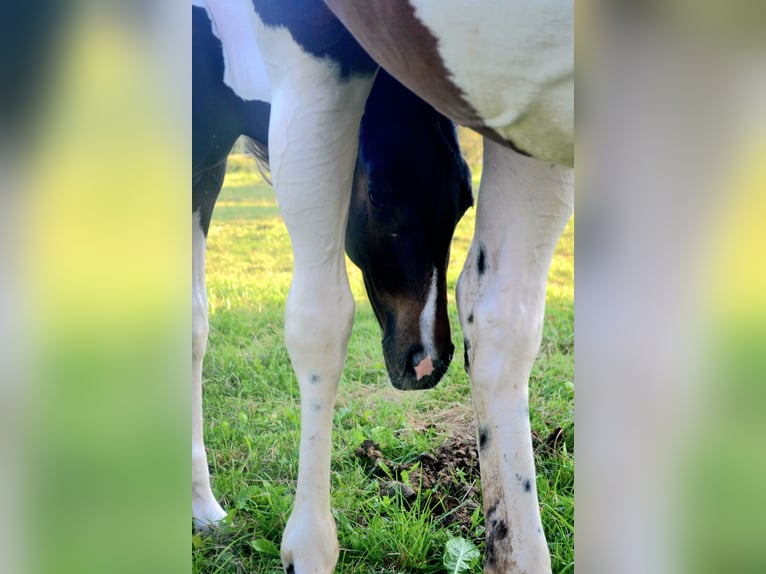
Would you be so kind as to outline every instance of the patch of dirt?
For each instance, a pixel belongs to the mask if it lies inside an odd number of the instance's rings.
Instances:
[[[455,403],[450,406],[437,409],[423,413],[418,413],[411,422],[411,427],[415,430],[425,430],[438,429],[439,434],[445,433],[451,436],[455,435],[460,437],[464,437],[468,440],[473,440],[475,430],[473,410],[470,403]]]
[[[450,436],[434,453],[424,452],[410,462],[395,464],[387,458],[378,444],[367,439],[353,453],[363,461],[371,477],[377,480],[381,495],[400,499],[408,508],[421,496],[431,515],[445,525],[455,524],[463,535],[470,536],[472,527],[471,517],[476,509],[481,507],[482,501],[481,492],[478,487],[480,476],[479,455],[472,427],[460,423],[466,419],[456,415],[458,431]],[[532,432],[532,441],[535,452],[538,456],[555,456],[567,445],[569,452],[573,452],[572,428],[557,427],[545,437]],[[430,428],[434,422],[428,421],[420,424],[423,430]]]
[[[474,511],[481,506],[481,493],[477,487],[480,475],[478,452],[475,439],[472,434],[452,436],[433,453],[422,453],[411,462],[396,465],[385,457],[378,444],[366,439],[355,451],[356,456],[363,460],[372,477],[376,478],[382,494],[393,498],[399,496],[405,505],[412,505],[422,493],[421,500],[434,517],[446,525],[456,524],[463,535],[468,535],[472,525],[471,517]],[[406,481],[405,474],[409,475]]]
[[[466,423],[461,410],[456,410],[453,414],[459,430],[452,435],[432,453],[428,452],[420,454],[411,462],[395,464],[385,456],[379,444],[368,439],[355,449],[355,455],[363,461],[371,477],[377,480],[382,495],[400,499],[408,508],[422,495],[421,499],[431,514],[445,525],[456,525],[463,535],[470,536],[472,527],[472,513],[482,505],[482,495],[479,488],[480,470],[478,451],[472,428]],[[556,456],[566,444],[569,452],[573,452],[572,428],[555,427],[546,437],[532,433],[534,452],[539,456]],[[425,430],[434,425],[432,421],[421,422],[421,429]]]
[[[533,431],[532,436],[533,448],[536,454],[544,456],[554,456],[563,450],[566,445],[568,453],[574,453],[574,443],[571,425],[567,430],[557,425],[548,435],[544,437]]]

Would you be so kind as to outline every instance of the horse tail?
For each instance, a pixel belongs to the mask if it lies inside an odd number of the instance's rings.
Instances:
[[[272,184],[269,162],[268,147],[263,143],[246,136],[243,138],[245,151],[254,156],[259,172],[268,183]]]

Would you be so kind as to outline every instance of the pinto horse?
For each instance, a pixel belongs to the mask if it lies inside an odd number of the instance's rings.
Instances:
[[[535,474],[528,409],[528,378],[541,341],[547,275],[555,246],[573,210],[574,118],[574,8],[572,0],[508,0],[467,4],[453,0],[325,0],[329,7],[371,56],[391,74],[447,116],[484,134],[484,159],[474,238],[457,286],[459,316],[465,335],[466,367],[469,371],[478,430],[487,541],[485,573],[550,572],[550,557],[542,528],[535,484]]]
[[[473,201],[469,168],[461,156],[455,125],[384,72],[377,75],[362,120],[345,241],[347,252],[362,271],[367,291],[383,333],[384,356],[392,384],[399,388],[427,388],[435,385],[447,370],[454,352],[447,313],[446,276],[451,238],[457,222]],[[260,159],[267,160],[270,107],[267,92],[252,95],[243,84],[229,80],[221,42],[214,32],[207,12],[201,7],[193,7],[193,195],[193,413],[192,514],[198,526],[216,522],[226,515],[212,494],[202,434],[201,370],[207,339],[207,308],[204,264],[206,239],[215,203],[223,183],[228,153],[239,135],[249,136]],[[387,205],[390,197],[397,197],[396,205]],[[423,365],[424,356],[435,357]],[[257,55],[257,46],[249,53]]]
[[[458,285],[457,296],[477,425],[487,537],[485,573],[550,573],[550,559],[538,505],[528,407],[528,378],[541,341],[547,275],[556,243],[573,210],[573,4],[571,0],[504,0],[470,3],[447,0],[307,0],[206,0],[222,42],[231,81],[237,80],[257,93],[267,75],[272,106],[269,129],[270,159],[274,183],[295,253],[294,275],[286,308],[286,343],[300,387],[302,403],[312,407],[302,410],[300,458],[295,505],[283,536],[281,554],[286,573],[332,572],[340,551],[329,502],[329,474],[332,409],[344,361],[354,306],[344,270],[343,238],[362,113],[379,64],[443,114],[484,134],[484,159],[474,239]],[[416,380],[439,360],[425,344],[414,367]],[[253,30],[262,59],[254,62],[240,40]],[[381,209],[391,209],[398,199],[392,193],[375,199]],[[377,316],[398,317],[396,299]],[[431,331],[426,318],[422,331]]]

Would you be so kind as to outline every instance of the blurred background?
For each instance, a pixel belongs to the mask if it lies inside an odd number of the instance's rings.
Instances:
[[[172,8],[168,2],[31,2],[4,5],[1,21],[0,197],[2,325],[0,329],[0,449],[0,572],[188,572],[189,396],[189,280],[190,20],[188,6]]]

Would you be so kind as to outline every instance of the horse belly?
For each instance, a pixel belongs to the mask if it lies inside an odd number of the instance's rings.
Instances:
[[[573,164],[574,110],[574,13],[572,0],[552,0],[529,2],[486,2],[478,4],[469,2],[434,0],[410,0],[416,16],[431,32],[437,40],[438,51],[451,78],[486,126],[521,149],[536,157],[565,165]]]

